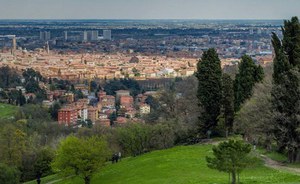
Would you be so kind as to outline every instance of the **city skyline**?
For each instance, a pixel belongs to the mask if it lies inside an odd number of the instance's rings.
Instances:
[[[263,1],[255,0],[227,0],[226,2],[222,0],[212,0],[208,1],[200,0],[166,0],[162,1],[156,0],[149,1],[137,0],[129,0],[125,1],[121,0],[112,0],[108,1],[98,0],[88,0],[84,1],[76,0],[12,0],[8,1],[0,0],[0,19],[288,19],[292,16],[299,16],[299,11],[300,1],[296,0],[267,0]]]

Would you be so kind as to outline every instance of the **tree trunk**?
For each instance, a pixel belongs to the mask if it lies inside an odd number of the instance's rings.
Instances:
[[[227,126],[225,134],[225,138],[228,138],[229,132],[229,128]]]
[[[231,184],[236,184],[236,172],[234,171],[232,171],[232,180]]]
[[[91,177],[87,176],[84,178],[85,184],[90,184],[90,178]]]
[[[297,154],[298,154],[297,150],[293,149],[291,149],[288,151],[288,155],[289,163],[295,163],[297,159]]]
[[[296,161],[297,163],[300,162],[300,150],[298,150],[297,157],[296,156]]]

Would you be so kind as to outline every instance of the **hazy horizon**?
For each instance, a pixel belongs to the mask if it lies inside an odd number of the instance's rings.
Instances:
[[[5,20],[11,20],[16,19],[22,20],[26,19],[39,20],[87,20],[85,19],[104,20],[277,20],[288,19],[293,16],[299,16],[300,1],[298,0],[247,0],[196,0],[154,0],[150,1],[142,0],[109,0],[111,1],[103,0],[21,0],[0,0],[0,19]]]

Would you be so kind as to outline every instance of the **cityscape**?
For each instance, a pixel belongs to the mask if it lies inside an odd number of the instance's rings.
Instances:
[[[119,0],[105,1],[56,0],[40,2],[36,0],[1,2],[0,13],[0,184],[27,184],[40,183],[55,184],[79,183],[152,184],[161,183],[180,184],[197,183],[201,184],[216,183],[263,183],[283,184],[300,183],[300,119],[300,35],[299,2],[295,0],[238,1],[175,0],[162,2],[155,0],[151,2],[131,0],[125,3]]]

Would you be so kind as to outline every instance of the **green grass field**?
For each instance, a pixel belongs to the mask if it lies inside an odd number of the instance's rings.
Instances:
[[[7,104],[0,103],[0,119],[3,119],[12,118],[15,114],[18,108],[19,107]]]
[[[105,168],[98,172],[92,179],[91,184],[228,184],[228,175],[208,168],[206,164],[205,156],[212,154],[211,145],[197,145],[195,146],[181,146],[166,150],[156,151],[137,157],[124,159],[117,164],[108,164]],[[241,183],[246,184],[293,184],[300,183],[300,176],[294,175],[287,172],[274,170],[263,166],[263,163],[259,162],[253,168],[249,168],[242,173],[240,177]],[[83,179],[76,177],[65,179],[54,183],[65,184],[79,184],[83,183]],[[59,177],[53,177],[47,182],[59,179]]]

